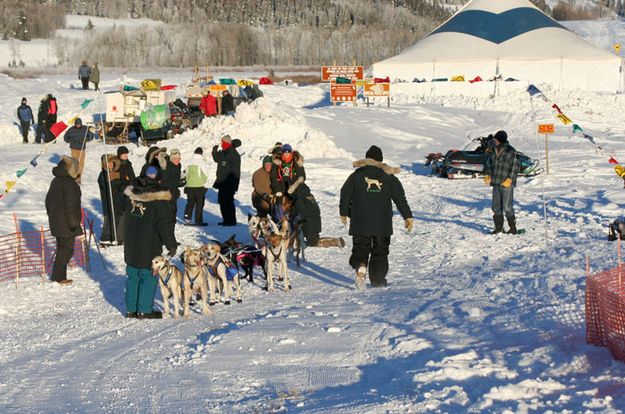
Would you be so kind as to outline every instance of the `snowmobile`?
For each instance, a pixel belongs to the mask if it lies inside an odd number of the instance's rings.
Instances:
[[[430,153],[426,158],[425,167],[432,166],[432,173],[441,177],[450,179],[457,178],[473,178],[484,174],[484,165],[495,147],[495,142],[493,134],[486,137],[479,137],[471,140],[471,143],[478,143],[478,147],[474,150],[458,150],[454,149],[450,150],[445,154],[439,153]],[[542,168],[539,168],[539,161],[533,159],[522,153],[517,151],[517,156],[520,163],[520,170],[519,175],[527,177],[536,176],[542,172]]]

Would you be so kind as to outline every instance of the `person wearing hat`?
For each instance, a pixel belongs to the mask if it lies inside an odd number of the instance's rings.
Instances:
[[[508,137],[506,131],[498,131],[494,137],[496,147],[486,162],[484,169],[485,173],[484,182],[492,187],[492,204],[493,218],[495,227],[491,234],[497,234],[503,232],[504,222],[504,216],[506,217],[509,227],[508,234],[516,234],[517,232],[515,215],[513,207],[514,189],[520,169],[520,164],[518,159],[516,150],[508,143]]]
[[[40,101],[38,111],[36,132],[35,141],[36,143],[47,142],[48,130],[47,126],[48,112],[48,103],[47,96],[43,96]]]
[[[215,145],[212,150],[212,158],[217,164],[216,179],[212,187],[218,190],[218,200],[223,221],[217,224],[225,226],[234,226],[237,224],[236,217],[236,211],[234,201],[234,197],[239,188],[241,164],[240,155],[236,149],[240,144],[240,140],[232,140],[229,135],[223,135],[220,146]]]
[[[166,147],[151,146],[149,147],[145,157],[145,162],[140,171],[140,176],[145,176],[146,171],[149,166],[154,166],[157,170],[158,180],[162,179],[164,170],[166,170],[168,162],[166,153],[167,149]]]
[[[52,142],[55,138],[54,134],[51,132],[51,128],[57,121],[58,107],[58,103],[56,99],[52,94],[48,94],[46,102],[47,102],[46,109],[47,109],[46,128],[46,133],[45,142]]]
[[[129,159],[129,149],[125,146],[121,146],[117,148],[117,156],[120,162],[119,169],[119,176],[120,182],[119,184],[120,190],[118,194],[119,199],[118,204],[121,208],[119,225],[117,227],[118,241],[124,241],[125,217],[125,207],[128,201],[127,197],[124,193],[124,190],[135,181],[136,177],[131,161]]]
[[[268,155],[263,158],[261,167],[253,173],[252,180],[253,189],[251,197],[253,206],[256,210],[259,217],[266,217],[271,211],[271,207],[273,195],[271,188],[271,178],[270,174],[273,166],[273,160],[271,156]]]
[[[23,143],[28,143],[28,133],[31,125],[34,125],[34,119],[31,107],[27,103],[27,98],[23,97],[20,105],[17,109],[17,115],[20,125],[21,132],[23,139]]]
[[[193,211],[195,210],[195,225],[206,225],[203,219],[203,212],[205,200],[205,195],[207,190],[206,185],[208,178],[208,166],[203,155],[203,149],[197,146],[192,157],[185,168],[186,184],[184,191],[187,196],[187,202],[184,214],[184,218],[186,225],[191,223]]]
[[[91,73],[91,69],[87,63],[86,61],[83,61],[81,66],[79,67],[78,74],[78,79],[81,80],[82,84],[82,89],[85,90],[89,89],[89,82]]]
[[[112,154],[103,154],[101,158],[101,171],[97,180],[100,191],[103,217],[102,231],[100,237],[100,245],[105,246],[123,243],[123,234],[120,230],[121,217],[123,216],[124,208],[122,204],[124,200],[119,170],[121,162],[117,156]]]
[[[305,181],[306,175],[304,165],[304,158],[298,151],[294,151],[290,144],[282,144],[280,155],[274,155],[273,160],[274,164],[271,173],[271,187],[279,205],[283,196],[287,194],[293,194],[299,185]]]
[[[234,101],[234,100],[232,96],[229,92],[228,90],[224,90],[222,94],[221,102],[220,107],[221,111],[219,112],[223,115],[233,116],[235,112]]]
[[[69,143],[72,157],[73,157],[79,161],[79,175],[76,182],[81,185],[81,178],[86,155],[86,143],[94,139],[94,134],[87,127],[82,124],[81,118],[76,118],[74,125],[65,132],[64,139],[65,142]]]
[[[202,93],[203,96],[200,102],[199,108],[206,117],[216,116],[218,111],[217,108],[217,99],[210,92],[210,90],[204,91]]]
[[[355,170],[348,178],[341,189],[339,210],[342,223],[346,224],[350,220],[349,233],[353,238],[353,248],[349,263],[356,271],[356,283],[358,288],[364,287],[367,270],[372,287],[383,287],[387,285],[388,260],[389,248],[393,230],[392,219],[394,202],[404,220],[405,228],[410,232],[413,226],[412,212],[407,202],[402,184],[396,176],[402,170],[389,166],[383,162],[382,150],[376,146],[371,146],[363,159],[353,163]]]
[[[137,178],[133,183],[124,190],[128,200],[125,210],[125,223],[124,258],[126,265],[127,282],[125,292],[126,316],[130,318],[147,319],[156,319],[162,317],[162,312],[153,310],[154,298],[158,279],[153,276],[151,268],[153,258],[163,254],[164,245],[170,258],[175,256],[178,244],[174,236],[170,203],[171,194],[159,181],[159,167],[149,165],[145,170],[145,174]]]
[[[165,154],[166,167],[163,172],[162,181],[163,186],[169,190],[172,195],[170,203],[173,217],[172,224],[175,225],[177,218],[177,203],[181,194],[179,188],[184,186],[185,182],[182,178],[181,153],[178,149],[172,149],[167,157]]]
[[[51,170],[54,176],[45,199],[45,206],[49,221],[50,231],[56,240],[56,251],[52,273],[51,280],[62,285],[72,284],[72,279],[67,279],[67,267],[73,255],[75,243],[75,237],[82,234],[81,223],[82,219],[81,200],[81,190],[76,181],[79,175],[77,159],[67,156],[63,156],[60,162]]]

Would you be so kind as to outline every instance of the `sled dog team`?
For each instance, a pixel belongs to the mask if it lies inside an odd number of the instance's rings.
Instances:
[[[153,258],[151,267],[152,273],[157,278],[163,300],[164,310],[163,317],[170,316],[170,300],[173,301],[174,319],[180,316],[180,305],[182,300],[183,317],[189,317],[189,309],[194,294],[198,294],[201,302],[202,314],[208,315],[212,313],[209,306],[213,306],[221,299],[225,305],[230,305],[234,287],[236,291],[235,299],[238,303],[242,303],[239,267],[243,268],[249,281],[253,281],[253,266],[260,267],[267,278],[266,290],[275,291],[273,278],[274,268],[278,268],[279,281],[284,281],[285,292],[291,289],[288,277],[287,252],[296,253],[291,228],[288,219],[284,217],[280,227],[270,218],[249,215],[248,220],[248,229],[254,245],[241,245],[232,237],[224,243],[214,241],[195,248],[187,246],[182,255],[184,271],[175,266],[166,255]],[[249,261],[250,253],[259,253],[259,260]]]

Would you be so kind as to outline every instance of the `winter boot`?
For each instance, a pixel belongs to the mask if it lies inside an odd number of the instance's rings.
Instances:
[[[495,215],[493,216],[495,227],[491,234],[498,234],[502,232],[503,232],[504,218],[502,215]]]
[[[356,280],[356,288],[360,290],[364,289],[365,285],[365,278],[367,270],[366,265],[362,264],[358,267],[357,271]]]
[[[507,221],[509,226],[509,231],[506,232],[509,234],[517,234],[516,221],[514,216],[510,217],[507,217]]]
[[[341,248],[345,247],[345,242],[343,238],[341,237],[337,238],[331,237],[320,237],[317,244],[316,243],[316,247],[323,247],[321,248],[330,247],[341,247]]]

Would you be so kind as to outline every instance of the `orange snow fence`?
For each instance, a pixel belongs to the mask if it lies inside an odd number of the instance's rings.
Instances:
[[[602,272],[587,276],[586,287],[586,329],[587,343],[598,346],[607,347],[615,359],[625,362],[625,291],[623,283],[625,283],[625,266],[620,266]]]
[[[42,228],[37,230],[0,235],[0,282],[11,281],[16,281],[20,278],[31,277],[47,277],[51,273],[56,251],[56,241],[49,231]],[[84,236],[77,236],[75,242],[74,254],[68,267],[80,267],[87,268],[89,259],[86,241]]]

